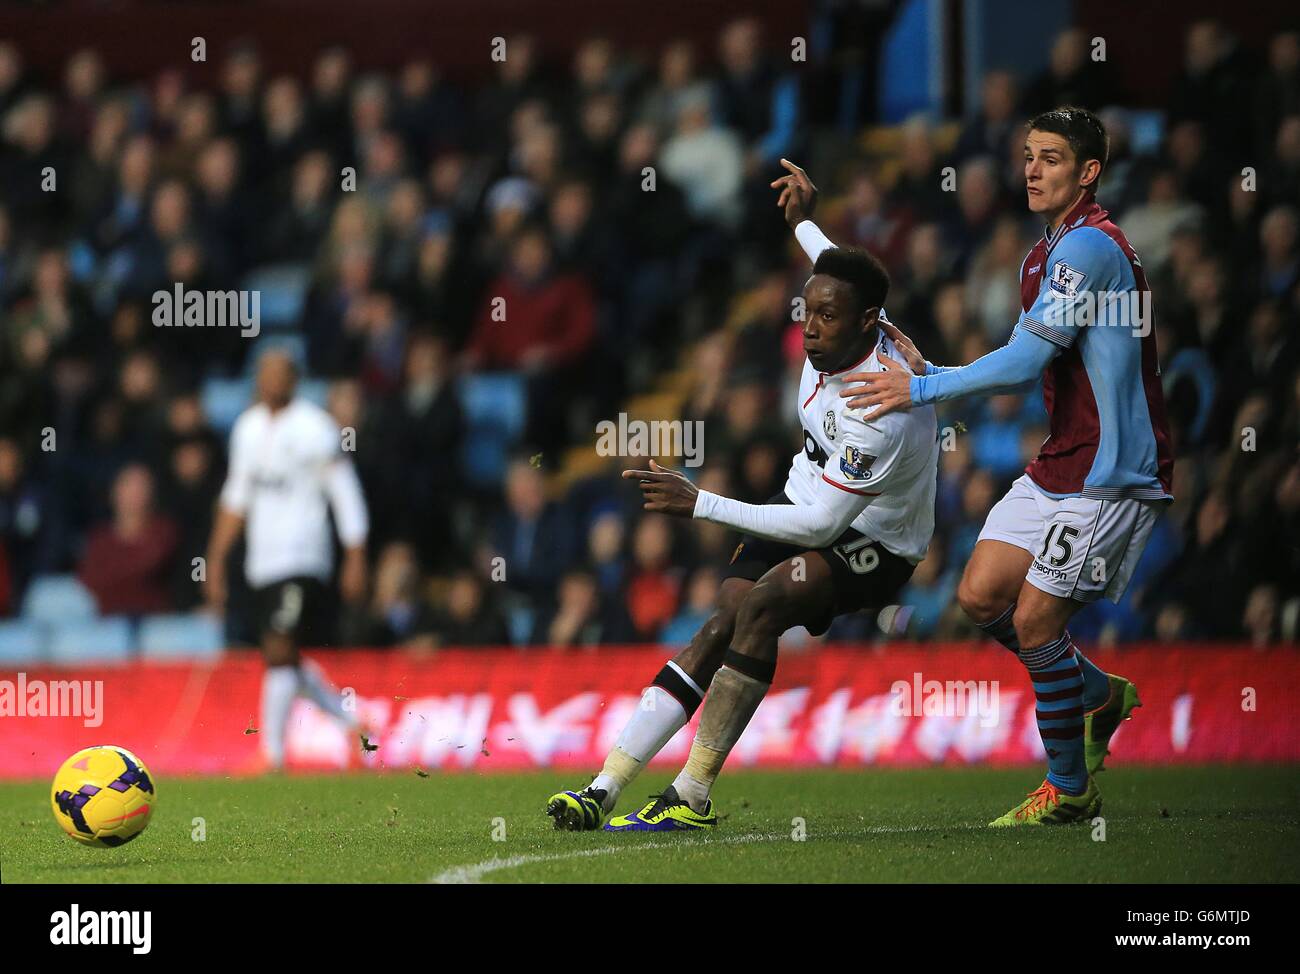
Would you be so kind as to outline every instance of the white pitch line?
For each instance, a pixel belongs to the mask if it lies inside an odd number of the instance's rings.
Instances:
[[[657,840],[635,844],[605,846],[551,854],[525,854],[503,858],[497,857],[474,864],[452,867],[429,879],[430,884],[477,884],[487,874],[534,864],[594,857],[643,850],[742,844],[778,841],[794,841],[788,833],[775,833],[714,838],[684,837],[667,841]],[[975,825],[957,825],[943,827],[921,826],[867,826],[861,831],[871,834],[898,834],[934,831],[962,831],[986,827]],[[817,837],[842,837],[848,833],[818,833]]]
[[[684,837],[680,839],[667,841],[652,841],[634,844],[623,844],[550,854],[529,854],[502,858],[498,857],[475,864],[450,868],[432,878],[430,884],[477,884],[485,874],[537,863],[584,858],[649,849],[659,849],[766,842],[791,839],[787,833],[763,835],[750,835],[702,840]]]

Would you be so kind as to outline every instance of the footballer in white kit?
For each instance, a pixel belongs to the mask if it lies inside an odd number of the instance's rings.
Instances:
[[[229,473],[220,498],[207,558],[207,594],[209,603],[220,610],[226,601],[225,568],[230,549],[242,532],[246,540],[245,574],[254,595],[260,643],[267,665],[263,680],[261,738],[266,767],[273,769],[283,766],[288,718],[295,696],[304,695],[355,732],[356,716],[343,708],[339,694],[316,664],[300,659],[299,648],[330,643],[333,617],[329,586],[334,567],[331,509],[345,555],[339,582],[345,599],[355,600],[364,595],[368,514],[355,468],[342,449],[339,427],[325,410],[294,395],[297,368],[287,355],[272,351],[261,358],[257,375],[258,401],[237,419],[231,436]]]
[[[710,791],[726,759],[775,678],[779,636],[796,625],[823,634],[836,615],[891,604],[925,554],[932,534],[939,448],[934,410],[922,408],[874,419],[839,395],[843,375],[881,368],[878,355],[900,357],[880,315],[890,282],[882,265],[866,252],[832,247],[820,251],[804,291],[803,343],[807,358],[798,395],[804,447],[793,459],[784,491],[765,505],[749,504],[698,489],[684,476],[651,462],[651,470],[626,470],[622,476],[639,482],[646,510],[719,523],[742,532],[713,614],[693,639],[654,679],[596,777],[586,789],[553,794],[545,809],[560,830],[599,829],[626,785],[703,704],[688,762],[671,786],[639,810],[612,818],[603,826],[609,831],[694,831],[717,826]]]

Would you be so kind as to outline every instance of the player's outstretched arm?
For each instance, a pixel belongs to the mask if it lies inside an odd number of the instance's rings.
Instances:
[[[813,265],[824,250],[834,248],[834,244],[811,219],[818,196],[817,189],[803,169],[783,158],[780,163],[789,173],[773,181],[770,187],[780,190],[777,204],[783,211],[787,223],[794,231],[797,240]]]
[[[771,182],[771,187],[780,189],[778,204],[784,211],[787,222],[793,229],[797,240],[813,265],[821,253],[836,246],[810,218],[817,198],[817,191],[805,171],[783,158],[780,162],[790,173]],[[895,341],[913,371],[920,375],[949,370],[953,367],[936,366],[924,359],[905,335],[885,319],[882,308],[881,324]]]
[[[887,369],[883,372],[846,375],[840,396],[848,398],[851,408],[874,408],[873,417],[919,405],[976,395],[985,395],[1014,391],[1037,378],[1062,348],[1030,331],[1016,333],[1015,340],[965,366],[924,375],[913,375],[886,356],[878,356]]]
[[[780,190],[777,205],[782,208],[788,225],[793,229],[803,222],[810,220],[818,197],[818,191],[804,170],[783,157],[779,163],[788,171],[787,175],[778,178],[770,184],[771,188]]]
[[[840,536],[876,495],[823,480],[818,487],[813,504],[778,504],[759,505],[746,503],[707,491],[700,491],[681,474],[662,467],[652,461],[650,470],[628,470],[623,473],[624,479],[638,480],[645,499],[644,510],[710,521],[763,538],[813,549],[827,546]]]
[[[1051,267],[1044,267],[1044,278],[1051,282],[1021,317],[1008,344],[960,368],[908,378],[897,368],[882,373],[846,375],[840,395],[849,398],[851,407],[879,407],[880,413],[968,396],[1016,391],[1035,380],[1058,353],[1074,344],[1082,327],[1094,318],[1100,295],[1115,293],[1127,287],[1127,261],[1109,236],[1089,227],[1066,235],[1053,252]]]

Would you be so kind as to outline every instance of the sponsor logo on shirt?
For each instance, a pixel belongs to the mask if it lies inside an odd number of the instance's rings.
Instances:
[[[850,445],[846,445],[844,454],[840,462],[841,472],[850,479],[860,480],[868,478],[871,467],[877,457],[869,455]]]
[[[824,469],[828,457],[826,453],[807,430],[804,430],[804,451],[809,461]]]
[[[1086,277],[1084,273],[1073,268],[1063,261],[1058,261],[1052,268],[1050,286],[1053,291],[1068,298],[1074,298],[1078,296],[1079,289]]]

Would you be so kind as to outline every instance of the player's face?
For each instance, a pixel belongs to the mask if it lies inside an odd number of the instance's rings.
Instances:
[[[292,398],[296,381],[296,372],[293,364],[287,355],[271,353],[265,356],[260,364],[257,376],[257,387],[260,400],[269,406],[277,409],[287,404]]]
[[[866,315],[858,308],[855,295],[849,284],[823,274],[811,277],[804,288],[805,316],[803,324],[803,346],[810,362],[819,371],[834,372],[853,364],[859,359],[864,348],[870,344],[868,334],[876,309],[870,309]]]
[[[1050,218],[1062,214],[1072,206],[1078,198],[1081,190],[1081,180],[1085,174],[1067,140],[1059,134],[1030,130],[1025,143],[1025,172],[1029,210]]]

